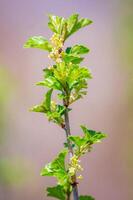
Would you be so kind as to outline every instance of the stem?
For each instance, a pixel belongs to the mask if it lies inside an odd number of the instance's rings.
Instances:
[[[66,199],[66,200],[70,200],[70,193],[68,193]]]
[[[65,119],[65,128],[66,136],[68,144],[69,154],[71,158],[73,155],[73,151],[71,143],[68,139],[68,136],[72,135],[71,134],[70,129],[69,116],[68,111],[68,107],[65,102],[64,100],[63,103],[66,108],[64,115]],[[72,177],[73,181],[73,186],[72,184],[73,190],[73,196],[74,200],[78,200],[78,190],[76,178],[76,175],[75,175]],[[70,198],[69,196],[67,200],[71,199]]]

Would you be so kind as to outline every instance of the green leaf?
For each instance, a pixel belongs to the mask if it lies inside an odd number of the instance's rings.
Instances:
[[[47,196],[56,198],[61,200],[65,200],[66,199],[65,196],[65,192],[63,187],[59,185],[58,185],[54,187],[48,187],[47,190]]]
[[[30,111],[37,112],[45,113],[48,118],[49,121],[52,121],[57,124],[60,125],[64,122],[64,118],[61,116],[64,114],[66,107],[65,107],[61,105],[56,104],[55,102],[51,101],[51,97],[53,89],[49,90],[45,95],[45,98],[43,102],[39,105],[37,105],[30,109]]]
[[[65,19],[62,17],[51,15],[49,15],[49,20],[48,25],[49,27],[53,32],[64,36],[64,39],[66,39],[71,35],[80,29],[92,23],[92,21],[88,19],[84,18],[78,19],[79,14],[75,14],[71,15],[68,19]]]
[[[59,154],[55,159],[55,160],[45,166],[46,167],[42,169],[41,174],[43,176],[50,176],[56,173],[56,172],[59,173],[61,172],[59,171],[63,172],[62,171],[66,173],[65,166],[65,158],[68,152],[65,148],[64,150],[59,153]]]
[[[70,63],[70,62],[74,64],[78,64],[83,61],[84,58],[82,58],[77,55],[71,54],[64,54],[63,57],[63,61],[64,59],[65,63]]]
[[[47,112],[47,116],[49,120],[50,121],[54,121],[52,122],[59,124],[57,125],[61,125],[64,121],[64,118],[62,116],[64,113],[66,108],[64,106],[56,104],[57,105],[52,105],[51,103],[51,111],[49,112]]]
[[[55,77],[51,76],[48,77],[43,81],[37,83],[38,86],[45,86],[53,89],[62,91],[62,87],[60,83]]]
[[[92,23],[92,21],[88,19],[84,18],[78,19],[78,14],[75,14],[71,16],[66,20],[67,24],[67,38],[74,33],[80,29]]]
[[[46,113],[51,110],[51,97],[53,90],[54,89],[50,89],[50,91],[49,89],[45,95],[45,98],[43,102],[39,105],[35,105],[34,107],[30,109],[30,111],[37,112]]]
[[[84,133],[86,138],[90,141],[90,143],[94,144],[95,143],[102,142],[100,141],[106,137],[106,135],[104,133],[95,131],[94,130],[90,130],[86,128],[86,127],[81,125],[81,127]]]
[[[61,105],[57,105],[56,109],[56,113],[57,112],[62,116],[64,113],[66,109],[67,108]]]
[[[46,113],[47,111],[43,104],[39,104],[41,105],[36,105],[31,108],[30,111],[35,112]]]
[[[78,55],[83,54],[85,54],[89,52],[89,49],[86,47],[82,45],[76,45],[71,48],[69,53]]]
[[[56,76],[57,66],[55,65],[53,65],[50,69],[48,68],[43,69],[44,73],[44,81],[39,82],[36,84],[40,86],[44,86],[57,90],[62,91],[63,89],[62,83],[60,81],[60,74],[58,78],[58,76]],[[62,69],[63,68],[59,69],[62,70]],[[59,73],[61,73],[60,70]]]
[[[84,54],[89,52],[89,49],[88,48],[83,46],[84,45],[76,45],[72,47],[68,47],[65,52],[67,52],[62,55],[63,56],[63,60],[67,63],[73,62],[71,63],[75,64],[79,64],[82,60],[83,61],[84,58],[80,57],[81,54]]]
[[[77,65],[73,65],[69,71],[68,77],[67,79],[69,87],[71,90],[76,86],[76,88],[78,84],[80,87],[80,84],[84,83],[82,82],[89,78],[92,78],[90,71],[86,68],[84,67],[80,67]]]
[[[106,135],[100,132],[93,131],[88,129],[84,126],[81,126],[82,129],[84,133],[84,136],[80,137],[82,136],[69,136],[68,138],[72,143],[73,144],[75,145],[74,149],[74,153],[78,156],[79,156],[79,157],[83,155],[91,150],[93,144],[100,142],[102,139],[106,137]]]
[[[37,48],[48,51],[50,52],[52,49],[52,45],[48,42],[49,41],[44,38],[45,37],[39,36],[32,36],[34,37],[30,37],[26,43],[24,44],[24,48]]]
[[[96,200],[91,196],[81,196],[80,195],[79,200]]]
[[[51,30],[56,33],[61,35],[62,34],[65,23],[65,19],[61,17],[52,15],[49,15],[49,20],[48,25]]]
[[[56,69],[55,67],[53,73],[55,78],[64,86],[65,86],[66,82],[67,72],[68,69],[66,68],[68,68],[65,62],[60,62],[62,63],[58,63],[56,66]]]
[[[45,98],[45,106],[47,110],[51,110],[51,97],[53,90],[54,89],[51,89],[46,93]]]
[[[84,138],[79,137],[81,136],[69,136],[69,140],[71,141],[79,147],[80,147],[86,143],[86,139]]]
[[[70,32],[71,34],[73,30],[76,24],[77,24],[79,14],[78,16],[78,14],[74,14],[70,16],[67,20],[67,30],[68,34],[66,35],[70,35]]]
[[[65,167],[65,158],[68,153],[68,150],[65,149],[61,152],[60,152],[56,159],[50,163],[49,163],[42,169],[41,174],[43,176],[53,176],[57,178],[58,182],[58,184],[63,186],[65,189],[68,185],[68,174]]]

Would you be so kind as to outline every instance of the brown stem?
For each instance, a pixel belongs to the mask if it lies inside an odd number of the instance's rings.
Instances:
[[[66,108],[64,116],[65,118],[65,129],[66,135],[68,146],[70,158],[73,156],[73,150],[70,140],[68,140],[68,138],[71,134],[70,129],[69,117],[68,110],[68,106],[67,106],[65,101],[63,101],[63,103]],[[74,200],[78,200],[78,190],[76,178],[76,175],[75,175],[72,177],[73,181],[73,185],[72,183],[73,191],[73,196]],[[67,200],[68,200],[71,198],[69,197]]]

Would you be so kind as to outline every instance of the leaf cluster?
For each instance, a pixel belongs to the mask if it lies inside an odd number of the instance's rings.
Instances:
[[[74,148],[75,154],[79,157],[83,155],[87,152],[91,150],[93,144],[95,144],[100,142],[107,136],[104,133],[95,131],[94,130],[90,130],[85,127],[86,126],[81,125],[82,130],[84,134],[83,136],[72,136],[74,135],[69,136],[69,140],[74,144]]]
[[[78,31],[80,29],[92,23],[92,21],[88,19],[84,18],[79,19],[79,15],[78,14],[74,14],[72,15],[67,19],[66,19],[62,17],[51,15],[49,15],[49,21],[48,25],[49,27],[53,32],[64,36],[64,40],[65,40],[74,33]]]
[[[88,19],[84,18],[79,19],[78,13],[73,15],[66,19],[62,17],[51,15],[49,15],[48,27],[55,33],[49,41],[41,36],[36,36],[30,37],[27,41],[24,46],[26,48],[37,48],[48,51],[50,53],[49,55],[56,63],[52,66],[44,68],[44,80],[37,83],[37,85],[44,86],[50,88],[51,90],[47,92],[44,101],[39,105],[33,107],[32,111],[46,113],[49,120],[59,124],[63,123],[62,116],[64,112],[64,108],[58,105],[52,107],[52,98],[47,98],[52,92],[52,90],[59,90],[59,96],[58,94],[59,99],[64,99],[68,105],[83,97],[87,93],[86,88],[87,90],[87,80],[93,77],[89,69],[85,67],[81,67],[79,64],[83,61],[84,58],[80,56],[89,52],[89,49],[83,45],[76,45],[72,47],[67,47],[66,50],[63,50],[63,45],[65,40],[71,35],[80,29],[92,23],[92,21]],[[48,107],[45,99],[48,99],[49,103]]]

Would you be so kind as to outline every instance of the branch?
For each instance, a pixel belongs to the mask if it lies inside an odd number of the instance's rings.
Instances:
[[[70,128],[69,117],[68,110],[68,106],[67,106],[65,101],[63,101],[63,104],[66,108],[64,115],[65,119],[65,129],[66,135],[68,146],[70,158],[73,156],[73,150],[70,140],[68,140],[68,138],[71,134]],[[78,200],[78,190],[76,178],[76,176],[75,174],[72,178],[73,182],[72,186],[73,190],[73,196],[74,200]],[[69,198],[67,199],[69,200]]]

